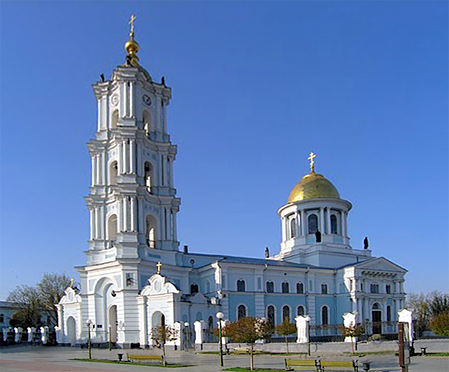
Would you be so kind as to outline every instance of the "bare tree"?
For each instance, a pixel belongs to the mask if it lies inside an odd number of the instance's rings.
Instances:
[[[157,343],[161,345],[163,360],[163,365],[165,366],[167,365],[166,360],[165,344],[167,342],[176,340],[178,337],[178,331],[174,328],[170,326],[162,324],[152,328],[151,336],[153,340]]]

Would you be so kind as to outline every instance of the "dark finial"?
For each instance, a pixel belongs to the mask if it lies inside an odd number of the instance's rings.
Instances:
[[[184,245],[184,253],[187,254],[188,252],[188,245]]]
[[[364,249],[368,249],[369,245],[369,242],[368,237],[365,237],[364,240]]]
[[[318,229],[315,234],[316,238],[316,242],[318,243],[322,241],[321,240],[322,236],[320,231]]]
[[[104,82],[105,80],[104,74],[101,74],[100,76],[101,82]]]
[[[161,79],[161,84],[165,86],[165,78],[163,75]]]
[[[269,258],[270,254],[269,252],[269,248],[267,247],[266,246],[265,253],[265,257],[268,258]]]

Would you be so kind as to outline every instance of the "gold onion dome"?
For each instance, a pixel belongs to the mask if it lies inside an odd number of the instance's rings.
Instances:
[[[309,158],[311,161],[310,168],[311,166],[311,172],[303,177],[300,182],[295,185],[290,194],[288,199],[288,203],[300,201],[317,198],[329,198],[340,199],[339,193],[333,184],[322,175],[315,173],[314,168],[314,159],[315,155],[311,153]]]
[[[128,54],[127,59],[130,64],[137,67],[139,58],[138,58],[137,54],[139,50],[139,44],[135,41],[134,34],[134,22],[137,18],[133,15],[132,14],[130,21],[131,26],[130,35],[129,33],[130,38],[125,44],[125,50],[126,50]]]

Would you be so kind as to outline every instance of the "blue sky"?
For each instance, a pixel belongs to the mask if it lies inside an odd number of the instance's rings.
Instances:
[[[75,2],[1,1],[0,6],[0,81],[1,165],[0,300],[16,285],[37,283],[43,272],[63,272],[77,276],[74,266],[84,265],[89,229],[88,212],[83,199],[90,184],[90,160],[85,143],[93,136],[96,124],[96,104],[91,86],[103,72],[108,78],[115,67],[124,62],[129,16],[137,13],[136,38],[141,47],[140,60],[156,81],[164,76],[174,95],[167,115],[172,142],[178,145],[178,157],[175,166],[175,186],[182,201],[178,224],[181,245],[188,244],[191,251],[263,257],[266,245],[274,252],[279,249],[281,230],[276,210],[285,203],[292,188],[308,170],[307,156],[310,151],[317,153],[316,170],[334,183],[343,198],[353,202],[348,225],[352,246],[361,249],[364,236],[369,236],[374,256],[385,256],[409,270],[405,288],[410,291],[448,290],[448,2],[412,1],[180,2]]]

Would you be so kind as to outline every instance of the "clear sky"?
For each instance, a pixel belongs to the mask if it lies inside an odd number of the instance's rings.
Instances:
[[[316,171],[325,175],[338,189],[342,197],[352,202],[348,228],[353,247],[362,248],[363,237],[368,236],[374,256],[384,256],[408,269],[406,291],[448,290],[449,246],[448,231],[448,3],[444,1],[405,1],[173,2],[112,2],[0,1],[1,145],[0,300],[18,284],[35,284],[45,272],[63,272],[78,277],[73,267],[84,264],[89,230],[88,211],[83,200],[90,184],[90,160],[85,143],[93,137],[96,126],[96,103],[91,86],[103,72],[108,78],[115,67],[124,62],[129,15],[136,13],[136,38],[141,47],[140,60],[156,81],[163,75],[173,90],[173,99],[168,109],[168,127],[173,143],[179,146],[175,166],[175,185],[182,202],[178,223],[181,245],[187,244],[193,252],[263,257],[266,245],[275,253],[279,248],[281,228],[276,210],[285,203],[292,188],[308,170],[307,153],[317,152]]]

